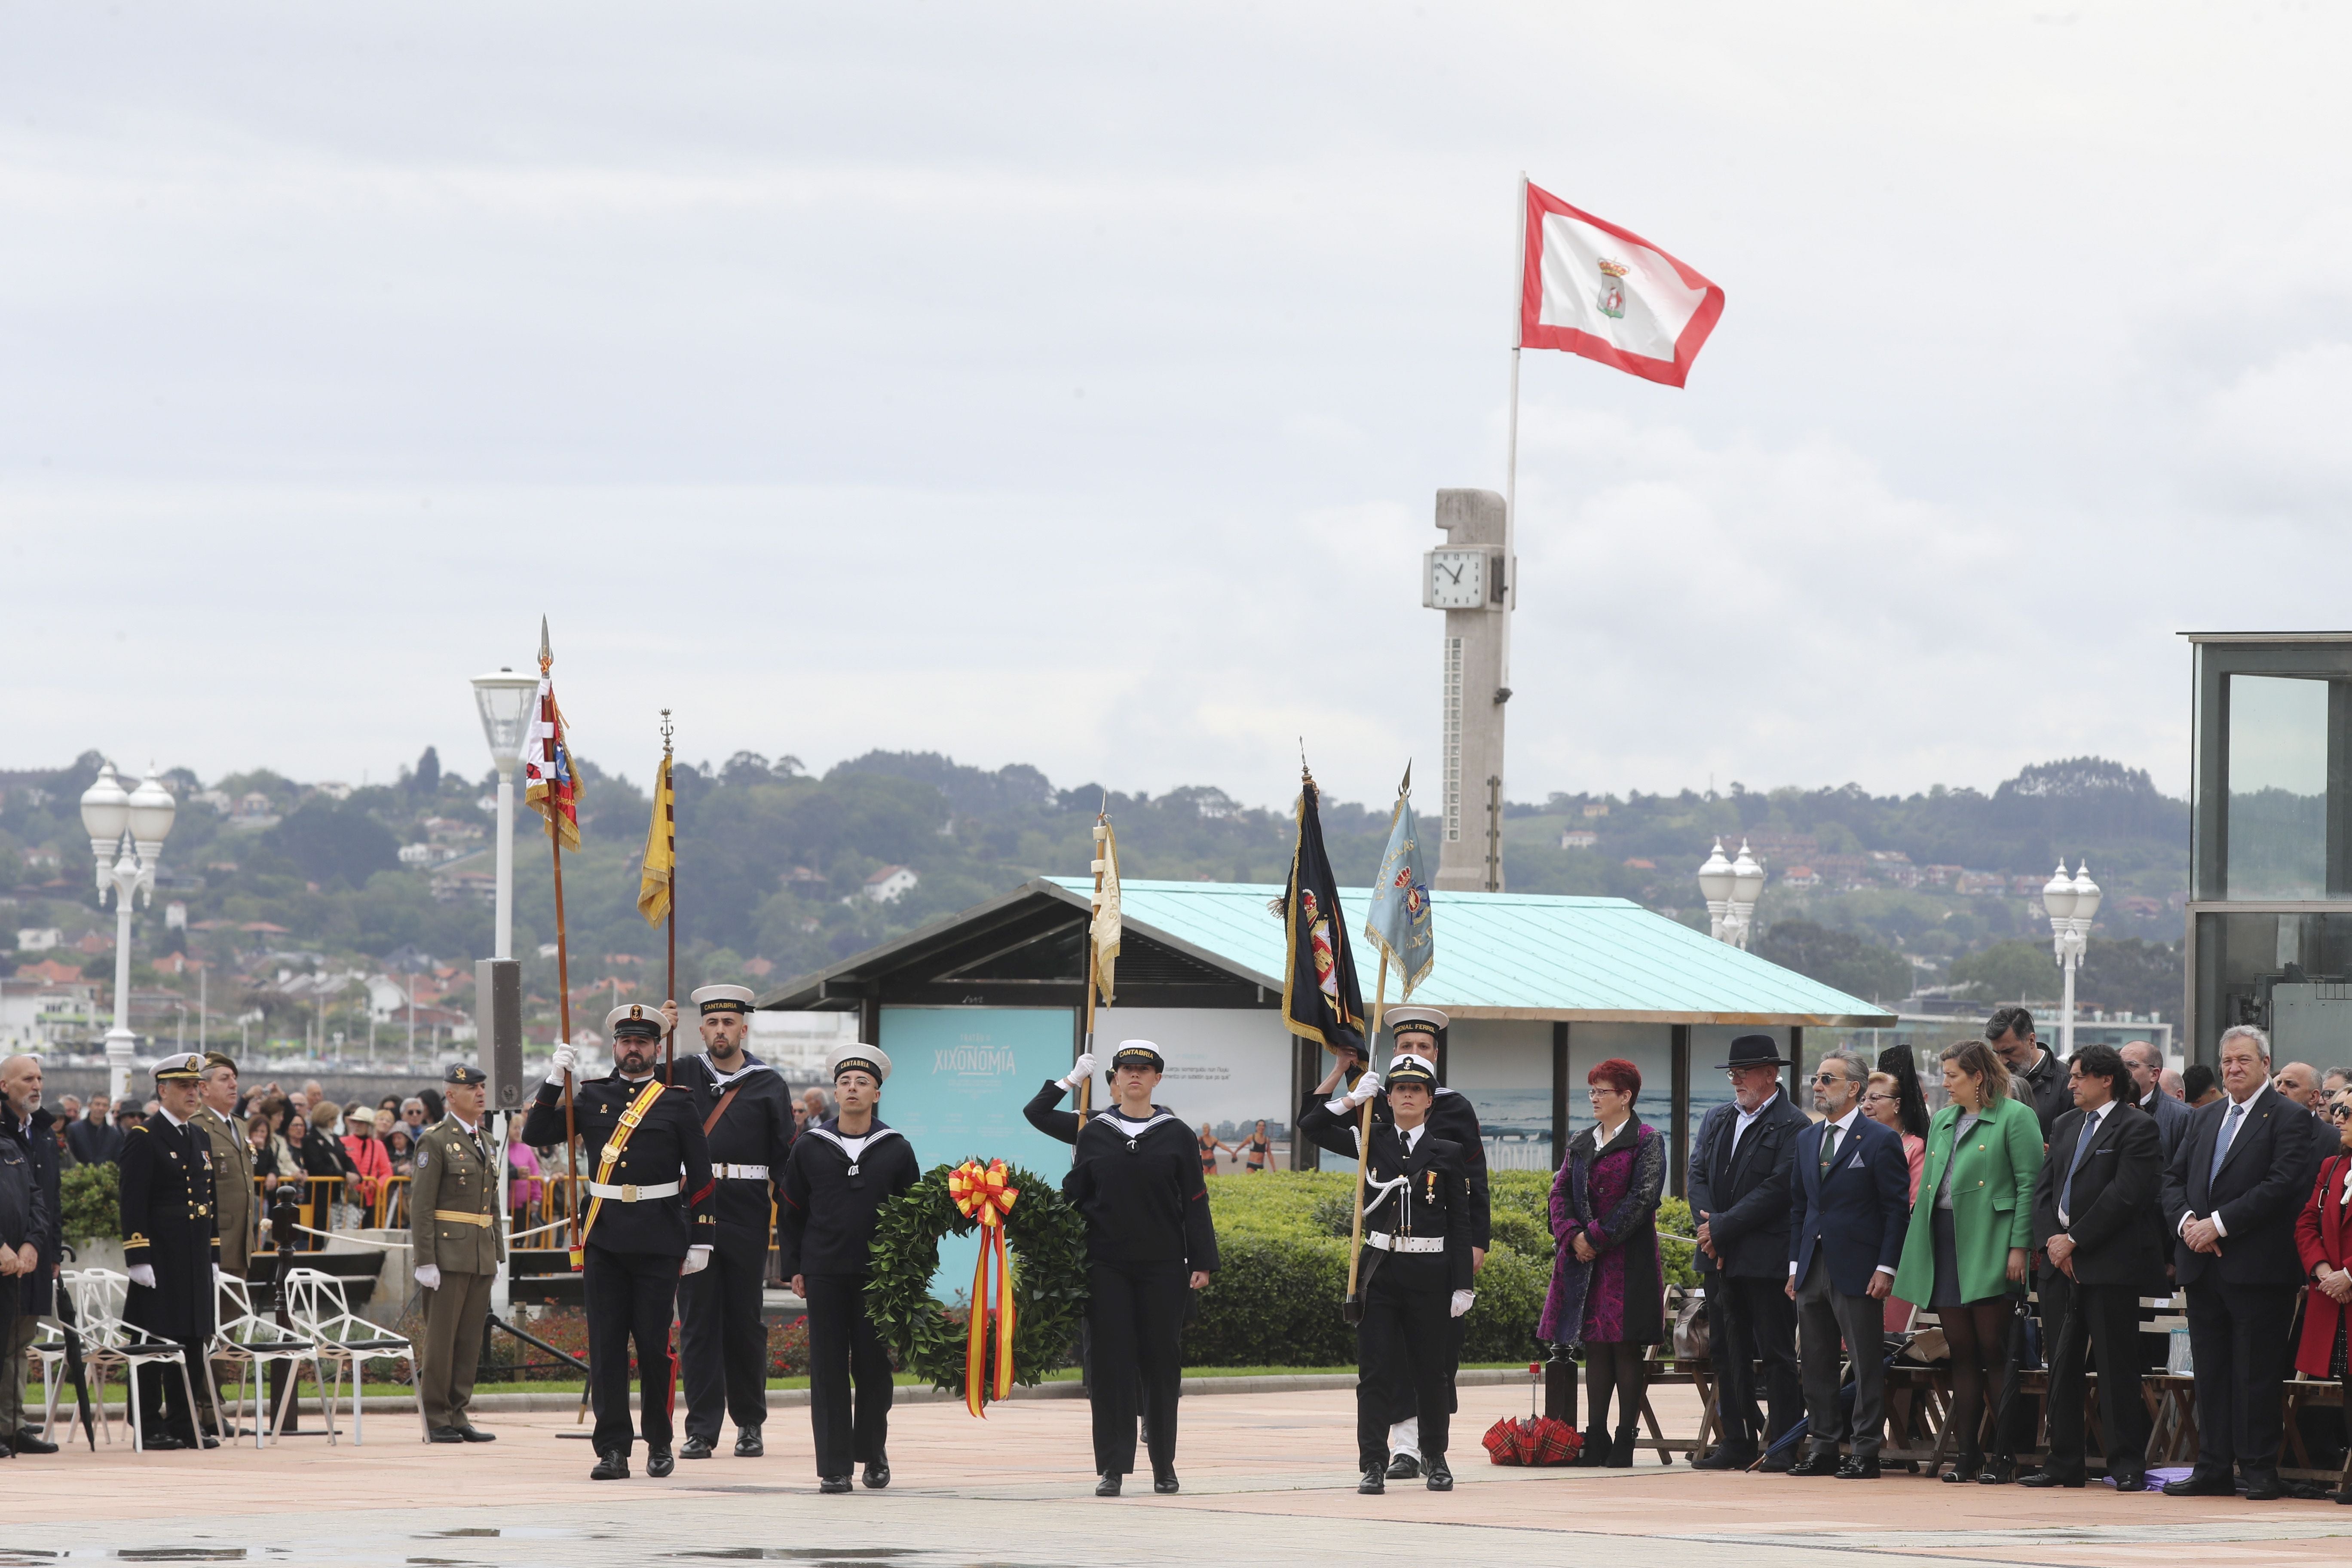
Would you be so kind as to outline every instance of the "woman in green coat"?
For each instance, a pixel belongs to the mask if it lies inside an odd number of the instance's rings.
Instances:
[[[1943,1481],[1996,1484],[2013,1479],[2013,1460],[1985,1462],[1980,1437],[1987,1388],[2004,1350],[2011,1292],[2025,1283],[2032,1245],[2032,1194],[2045,1149],[2034,1108],[2011,1096],[2009,1071],[1989,1045],[1978,1039],[1951,1047],[1942,1054],[1943,1082],[1950,1101],[1929,1124],[1922,1176],[1892,1293],[1937,1311],[1950,1350],[1953,1384],[1951,1430],[1958,1435],[1958,1462]]]

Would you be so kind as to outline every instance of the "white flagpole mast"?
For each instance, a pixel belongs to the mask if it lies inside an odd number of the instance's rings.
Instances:
[[[1510,686],[1511,625],[1518,584],[1515,548],[1516,530],[1516,478],[1519,405],[1519,378],[1522,344],[1528,201],[1528,177],[1523,170],[1517,184],[1517,211],[1513,263],[1513,277],[1504,550],[1505,594],[1501,634],[1501,680],[1505,689]]]

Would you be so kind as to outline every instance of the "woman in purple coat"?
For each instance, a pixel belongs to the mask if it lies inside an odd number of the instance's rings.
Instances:
[[[1612,1058],[1590,1070],[1588,1094],[1596,1124],[1573,1137],[1552,1189],[1549,1215],[1557,1245],[1554,1272],[1538,1330],[1539,1338],[1585,1352],[1591,1415],[1580,1463],[1630,1468],[1643,1397],[1647,1350],[1664,1337],[1663,1279],[1654,1217],[1664,1189],[1664,1140],[1633,1112],[1642,1079],[1633,1063]],[[1604,1440],[1612,1393],[1619,1411],[1613,1440]]]

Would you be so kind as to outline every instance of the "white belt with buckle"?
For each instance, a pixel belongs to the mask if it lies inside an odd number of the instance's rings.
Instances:
[[[608,1184],[591,1182],[586,1188],[592,1196],[627,1203],[667,1197],[679,1194],[683,1188],[681,1183],[676,1181],[655,1184]]]
[[[1444,1250],[1446,1244],[1444,1237],[1395,1236],[1390,1233],[1374,1231],[1367,1233],[1364,1238],[1366,1244],[1375,1248],[1397,1253],[1418,1254],[1438,1253]]]
[[[712,1168],[717,1178],[759,1181],[764,1182],[770,1179],[771,1168],[764,1164],[716,1163]]]

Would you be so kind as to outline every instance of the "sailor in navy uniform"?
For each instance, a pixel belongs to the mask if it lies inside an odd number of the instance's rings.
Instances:
[[[627,1373],[632,1339],[640,1372],[640,1401],[649,1476],[663,1478],[674,1470],[670,1331],[679,1279],[707,1267],[715,1245],[711,1171],[701,1123],[686,1089],[662,1086],[653,1076],[665,1021],[659,1009],[641,1004],[614,1008],[605,1019],[616,1065],[612,1075],[574,1086],[574,1121],[593,1175],[585,1186],[584,1287],[596,1462],[591,1479],[626,1479],[633,1440]],[[577,1064],[577,1049],[562,1044],[520,1135],[527,1144],[561,1146],[566,1140],[562,1083]]]
[[[215,1290],[221,1275],[215,1222],[215,1183],[211,1140],[195,1120],[201,1102],[202,1057],[193,1052],[163,1058],[152,1069],[161,1114],[131,1126],[119,1157],[121,1218],[129,1285],[123,1317],[151,1339],[184,1346],[185,1373],[150,1363],[135,1373],[145,1448],[217,1447],[216,1438],[198,1433],[188,1404],[191,1393],[210,1387],[204,1351],[215,1326]]]
[[[1204,1288],[1218,1265],[1216,1243],[1194,1134],[1173,1113],[1151,1100],[1164,1071],[1164,1058],[1150,1040],[1126,1040],[1109,1062],[1113,1104],[1087,1119],[1053,1108],[1063,1096],[1090,1078],[1096,1066],[1092,1054],[1080,1055],[1070,1076],[1045,1086],[1024,1110],[1033,1127],[1074,1147],[1073,1163],[1062,1191],[1087,1216],[1088,1242],[1088,1380],[1098,1496],[1117,1497],[1134,1465],[1139,1405],[1157,1493],[1180,1490],[1174,1465],[1181,1368],[1181,1334],[1193,1291]]]
[[[860,1044],[835,1047],[825,1059],[839,1107],[837,1115],[805,1130],[784,1162],[778,1228],[783,1271],[806,1305],[810,1364],[810,1407],[821,1493],[849,1493],[853,1467],[862,1462],[867,1488],[887,1488],[890,1479],[886,1440],[893,1383],[889,1356],[864,1306],[876,1213],[884,1201],[908,1190],[920,1178],[915,1154],[907,1139],[874,1114],[891,1061],[878,1047]]]
[[[1470,1215],[1470,1238],[1474,1277],[1482,1267],[1490,1244],[1490,1187],[1480,1121],[1468,1098],[1442,1083],[1436,1089],[1426,1120],[1433,1134],[1455,1144],[1462,1152],[1473,1195]],[[1390,1369],[1391,1401],[1388,1478],[1409,1479],[1421,1474],[1418,1404],[1401,1363]],[[1391,1031],[1395,1053],[1418,1057],[1433,1068],[1438,1062],[1448,1016],[1435,1007],[1412,1005],[1388,1008],[1382,1020]],[[1453,1355],[1458,1364],[1466,1342],[1466,1321],[1456,1318],[1450,1325]],[[1375,1121],[1388,1120],[1385,1101],[1375,1104]]]
[[[688,1091],[707,1139],[714,1178],[717,1241],[709,1268],[684,1278],[679,1288],[679,1355],[687,1410],[680,1459],[709,1458],[720,1436],[722,1417],[731,1416],[738,1432],[733,1453],[745,1458],[762,1455],[769,1342],[761,1305],[774,1202],[796,1131],[790,1089],[782,1075],[745,1048],[754,993],[741,985],[714,984],[691,993],[706,1052],[677,1060],[674,1082]],[[676,1005],[665,1003],[665,1016],[676,1027]]]
[[[1352,1092],[1326,1102],[1310,1100],[1298,1115],[1298,1131],[1341,1158],[1356,1158],[1357,1110],[1376,1092],[1387,1100],[1390,1117],[1374,1121],[1365,1166],[1364,1251],[1361,1256],[1358,1394],[1360,1493],[1381,1494],[1387,1476],[1394,1368],[1403,1367],[1420,1413],[1421,1467],[1429,1490],[1451,1490],[1454,1479],[1446,1461],[1457,1360],[1452,1321],[1465,1315],[1474,1300],[1471,1220],[1478,1204],[1460,1145],[1438,1133],[1429,1117],[1437,1081],[1433,1065],[1416,1056],[1394,1058],[1383,1090],[1381,1074],[1366,1072]]]

